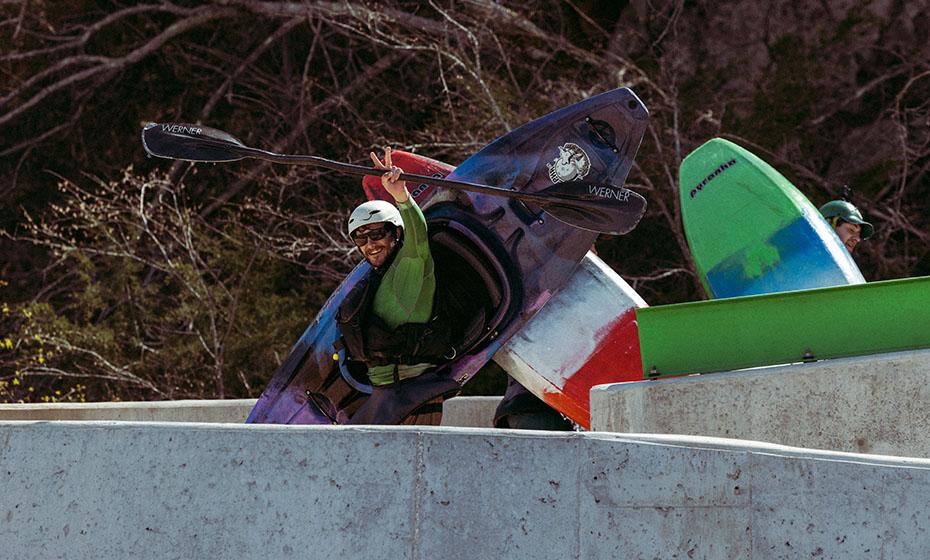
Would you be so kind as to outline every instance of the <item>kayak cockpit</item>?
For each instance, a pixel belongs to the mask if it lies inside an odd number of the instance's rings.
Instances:
[[[484,342],[493,339],[513,306],[513,290],[511,281],[503,265],[490,255],[482,240],[471,231],[454,222],[450,222],[442,227],[433,227],[436,231],[431,236],[431,244],[437,275],[437,290],[445,290],[462,308],[464,317],[458,346],[460,354],[464,355]]]

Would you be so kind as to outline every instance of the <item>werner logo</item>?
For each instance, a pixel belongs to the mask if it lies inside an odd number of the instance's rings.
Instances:
[[[732,159],[722,164],[709,174],[690,191],[690,198],[694,199],[698,193],[714,179],[726,170],[737,163],[737,159]]]
[[[606,186],[600,186],[592,185],[588,187],[589,194],[602,198],[609,199],[615,199],[621,201],[625,201],[629,199],[630,194],[629,190]]]
[[[187,126],[176,124],[163,124],[161,127],[164,132],[179,134],[202,135],[202,129],[194,126]]]

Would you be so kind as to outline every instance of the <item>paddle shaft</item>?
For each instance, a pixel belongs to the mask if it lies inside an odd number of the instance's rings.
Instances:
[[[358,176],[383,176],[387,171],[380,169],[330,160],[319,156],[303,155],[291,155],[279,154],[255,148],[242,146],[234,149],[246,156],[277,163],[317,166]],[[525,201],[534,203],[544,207],[555,202],[552,198],[542,195],[514,191],[503,188],[444,178],[408,173],[401,173],[399,178],[408,181],[464,190]],[[569,201],[559,200],[564,203]]]
[[[639,195],[627,189],[606,184],[589,183],[581,180],[554,183],[535,192],[524,192],[465,181],[407,173],[403,173],[399,177],[404,180],[514,199],[535,204],[566,224],[593,231],[615,234],[625,234],[635,227],[645,211],[646,201]],[[247,158],[253,158],[283,164],[311,165],[360,176],[383,176],[386,170],[339,162],[312,155],[285,155],[243,145],[239,140],[225,132],[207,127],[176,123],[150,123],[142,130],[142,140],[147,153],[160,157],[198,162],[227,162]]]

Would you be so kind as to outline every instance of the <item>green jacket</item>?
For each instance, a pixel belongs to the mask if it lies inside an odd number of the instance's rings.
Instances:
[[[404,223],[404,241],[393,261],[385,272],[374,298],[372,312],[393,328],[405,323],[425,323],[431,319],[436,285],[433,260],[428,241],[426,220],[421,210],[410,196],[407,201],[397,205]],[[369,376],[374,385],[390,384],[394,379],[394,365],[370,367]],[[399,379],[404,379],[417,376],[434,364],[397,365]]]

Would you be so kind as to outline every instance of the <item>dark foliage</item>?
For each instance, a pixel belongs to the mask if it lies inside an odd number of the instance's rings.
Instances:
[[[195,166],[145,158],[137,138],[147,121],[199,121],[232,132],[249,145],[361,163],[370,149],[389,144],[456,164],[504,131],[552,110],[613,87],[631,86],[650,108],[652,121],[628,184],[649,198],[650,210],[640,227],[627,237],[600,239],[598,252],[653,305],[703,298],[681,229],[676,174],[682,157],[712,136],[727,136],[752,150],[792,180],[816,205],[836,197],[846,184],[879,233],[856,252],[863,272],[870,281],[927,273],[930,142],[930,18],[922,2],[729,2],[724,10],[718,2],[489,2],[269,2],[250,0],[116,2],[105,0],[46,2],[8,0],[0,4],[0,242],[0,397],[7,400],[256,395],[315,311],[355,259],[341,231],[342,216],[362,196],[357,179],[248,161],[218,166]]]

